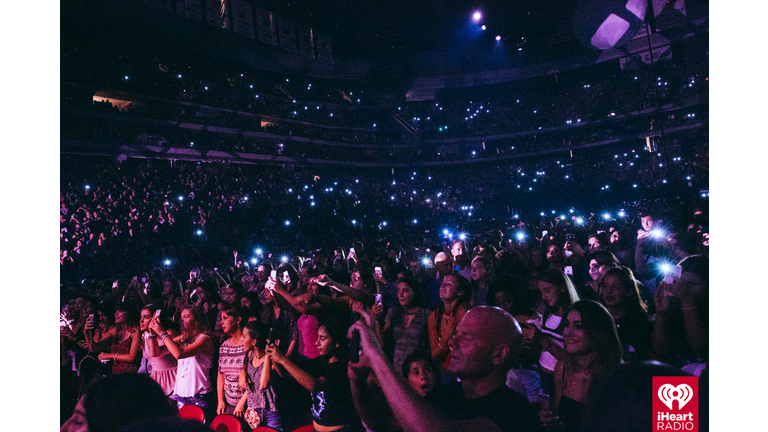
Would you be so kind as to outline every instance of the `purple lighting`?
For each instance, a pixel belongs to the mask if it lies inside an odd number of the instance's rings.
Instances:
[[[473,19],[476,23],[477,22],[482,18],[482,15],[480,11],[475,11],[473,15]]]

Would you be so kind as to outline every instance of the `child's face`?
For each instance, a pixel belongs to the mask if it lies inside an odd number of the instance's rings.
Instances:
[[[242,341],[245,350],[251,350],[255,345],[256,340],[252,338],[249,331],[247,330],[246,329],[243,333],[241,341]]]
[[[413,362],[411,365],[408,376],[409,383],[422,397],[425,396],[434,389],[436,381],[436,376],[435,372],[429,364],[422,360]]]

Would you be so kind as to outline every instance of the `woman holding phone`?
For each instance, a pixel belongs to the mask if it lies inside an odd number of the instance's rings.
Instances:
[[[157,334],[158,338],[150,339],[154,349],[159,349],[158,340],[164,343],[166,348],[178,362],[177,375],[172,399],[176,400],[179,408],[188,404],[196,405],[202,408],[206,414],[206,418],[210,420],[215,414],[216,394],[210,380],[210,373],[214,351],[214,346],[210,334],[210,330],[202,308],[194,306],[182,310],[181,319],[181,335],[173,337],[166,330],[159,319],[153,318],[149,328]]]
[[[578,301],[579,297],[569,277],[558,269],[550,268],[540,274],[538,282],[540,292],[545,303],[541,329],[535,326],[531,327],[533,331],[533,342],[539,345],[541,349],[539,364],[542,391],[551,395],[554,391],[554,371],[559,360],[563,358],[564,353],[563,330],[565,326],[565,312],[574,302]]]
[[[149,361],[151,368],[150,375],[162,388],[166,395],[170,396],[174,390],[177,372],[177,360],[168,350],[162,341],[153,344],[151,340],[156,340],[159,336],[150,328],[150,324],[153,318],[160,320],[170,337],[177,337],[179,334],[174,325],[161,310],[153,305],[148,305],[141,310],[139,327],[144,337],[144,352]]]
[[[112,374],[138,371],[141,352],[141,337],[139,333],[138,322],[139,321],[136,307],[129,303],[121,303],[116,306],[115,318],[116,332],[111,344],[109,351],[100,353],[98,357],[100,361],[112,361]]]
[[[317,346],[320,356],[310,361],[301,367],[282,354],[273,343],[267,346],[266,351],[272,362],[289,374],[302,386],[311,392],[313,425],[316,432],[349,431],[358,431],[362,430],[352,397],[349,379],[347,373],[347,358],[346,353],[348,344],[345,332],[345,326],[339,325],[333,325],[329,322],[321,322],[318,332]]]

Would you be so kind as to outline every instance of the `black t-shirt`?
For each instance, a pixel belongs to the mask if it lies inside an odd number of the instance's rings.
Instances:
[[[444,411],[451,420],[467,420],[481,418],[485,418],[496,424],[502,432],[511,432],[518,431],[522,432],[541,431],[542,427],[535,407],[523,396],[503,384],[491,393],[476,399],[465,399],[460,382],[443,387],[448,396],[440,399],[449,404],[449,409]]]
[[[318,357],[308,362],[306,370],[316,378],[325,378],[326,384],[323,390],[312,392],[312,402],[311,413],[315,421],[320,425],[327,426],[352,425],[353,427],[359,424],[359,418],[356,411],[351,392],[350,383],[347,373],[347,363],[343,361],[329,363],[324,357]]]
[[[651,343],[651,339],[653,328],[653,322],[648,314],[642,312],[638,312],[615,320],[617,331],[623,350],[623,361],[640,361],[647,360],[652,347]]]

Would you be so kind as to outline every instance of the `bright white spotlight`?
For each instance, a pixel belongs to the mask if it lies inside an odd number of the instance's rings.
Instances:
[[[199,230],[196,231],[196,235],[198,235],[199,236],[203,234],[202,230],[197,229]]]
[[[281,257],[281,262],[284,263],[288,262],[288,257],[284,255],[282,256]]]
[[[668,273],[672,270],[672,266],[668,263],[663,263],[662,265],[661,263],[660,269],[661,269],[663,273],[667,274]]]
[[[257,255],[261,255],[263,254],[263,250],[261,248],[257,248],[255,251],[255,252]]]
[[[352,220],[351,223],[354,225],[356,225],[357,221],[356,220]]]
[[[626,213],[623,211],[621,211],[618,213],[619,217],[623,217],[622,218],[626,216]]]
[[[443,235],[447,235],[449,234],[449,230],[447,229],[445,229],[441,232],[443,232]]]
[[[473,20],[476,22],[480,21],[480,20],[482,17],[482,13],[479,11],[475,11],[473,15]]]
[[[483,31],[487,29],[486,25],[482,25],[481,29],[483,30]]]
[[[179,195],[178,198],[179,201],[183,201],[184,199],[185,198],[181,195]]]
[[[253,264],[257,264],[258,263],[258,259],[254,257],[254,258],[251,259],[251,263]]]
[[[499,41],[501,40],[501,36],[499,35],[497,35],[495,39],[497,40],[495,41]]]
[[[171,265],[171,260],[169,259],[167,259],[163,261],[164,265],[169,266]]]
[[[426,257],[423,257],[421,261],[424,266],[429,266],[430,262],[430,259]]]
[[[664,237],[664,233],[663,230],[659,229],[652,229],[651,232],[651,236],[654,238],[658,239]]]
[[[581,217],[577,217],[576,219],[576,223],[579,225],[583,225],[584,223],[584,219]]]
[[[289,226],[291,222],[289,221],[291,220],[287,220],[284,222],[285,226]]]
[[[460,241],[461,240],[465,240],[466,239],[466,235],[465,233],[461,233],[459,236]]]
[[[516,237],[517,240],[520,241],[524,240],[525,236],[526,235],[522,232],[518,232],[515,237]]]
[[[611,217],[610,213],[605,213],[604,212],[603,217],[605,220],[609,220]]]

